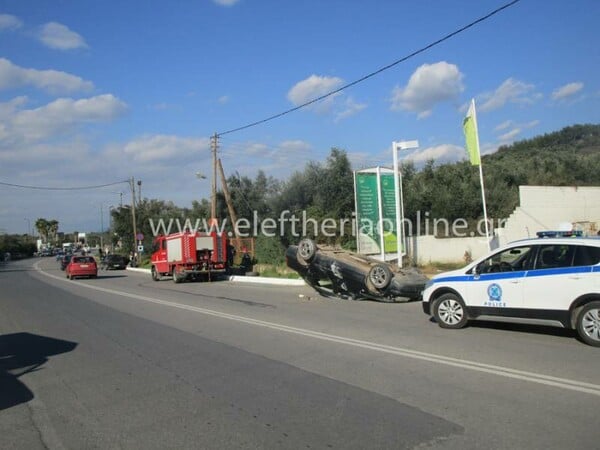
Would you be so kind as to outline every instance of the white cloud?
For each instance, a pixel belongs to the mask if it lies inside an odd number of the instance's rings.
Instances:
[[[4,103],[0,103],[0,121],[6,122],[10,120],[13,115],[23,106],[27,103],[28,100],[26,96],[21,96],[13,99],[9,101]]]
[[[513,121],[512,120],[508,120],[500,124],[495,127],[495,131],[501,131],[509,128],[513,123]]]
[[[126,104],[119,99],[110,94],[77,100],[66,98],[58,99],[42,107],[29,110],[22,110],[14,113],[8,122],[8,134],[5,138],[11,142],[18,141],[31,142],[59,135],[72,130],[82,124],[109,121],[123,114],[127,108]],[[14,99],[12,104],[13,110],[22,103],[16,104]],[[11,108],[10,101],[7,107],[6,103],[3,108]]]
[[[442,163],[455,162],[466,158],[467,156],[466,150],[462,147],[450,144],[443,144],[441,145],[429,147],[422,150],[417,150],[403,158],[404,161],[413,161],[417,166],[426,162],[432,159],[437,163]]]
[[[221,6],[232,6],[239,2],[241,0],[213,0],[214,3]]]
[[[506,133],[499,136],[498,139],[502,142],[511,141],[513,140],[520,134],[522,130],[519,128],[514,128],[514,129]]]
[[[301,153],[305,154],[308,152],[312,151],[312,146],[308,142],[301,140],[288,140],[280,142],[277,147],[285,153]]]
[[[507,131],[499,136],[498,135],[498,139],[501,143],[503,145],[515,140],[517,136],[521,134],[525,130],[533,128],[540,124],[540,120],[533,120],[529,122],[518,124],[511,120],[508,120],[494,129],[498,132],[508,130],[512,128],[510,131]]]
[[[478,110],[484,112],[490,111],[501,108],[508,103],[521,104],[531,104],[540,99],[542,94],[535,92],[535,86],[512,78],[508,78],[493,92],[488,92],[481,95]]]
[[[220,97],[219,96],[218,100],[217,100],[219,104],[225,104],[229,102],[230,98],[228,95],[224,95]]]
[[[563,100],[574,95],[583,89],[584,85],[582,82],[573,82],[556,89],[552,93],[552,100]]]
[[[343,84],[344,80],[338,77],[332,77],[312,75],[311,76],[297,83],[288,91],[287,98],[296,106],[300,106],[340,88]],[[366,108],[366,104],[355,101],[352,97],[344,95],[344,92],[338,92],[309,106],[310,109],[318,113],[332,113],[334,117],[334,122],[338,122],[356,114]]]
[[[442,61],[434,64],[425,64],[419,67],[411,76],[406,87],[395,87],[392,92],[391,101],[392,105],[391,110],[404,110],[417,113],[419,118],[424,118],[431,115],[433,107],[438,103],[450,100],[457,97],[464,89],[462,82],[463,75],[456,65]]]
[[[77,33],[71,30],[66,26],[55,22],[51,22],[42,26],[39,35],[40,41],[49,48],[61,50],[69,50],[88,47],[83,37]]]
[[[357,103],[352,97],[347,97],[341,106],[340,111],[336,113],[334,121],[337,123],[338,122],[354,115],[363,110],[367,107],[367,104],[361,103]]]
[[[282,141],[273,145],[257,142],[249,142],[231,143],[223,147],[220,153],[223,157],[225,166],[230,161],[242,172],[246,174],[251,174],[255,173],[260,169],[276,177],[282,174],[286,176],[293,171],[297,169],[301,169],[313,154],[313,148],[308,142],[298,139],[294,139]]]
[[[0,31],[9,31],[14,30],[20,28],[23,24],[21,20],[17,17],[13,15],[5,14],[0,14]]]
[[[4,58],[0,58],[0,90],[4,90],[24,86],[31,86],[54,94],[59,93],[67,93],[83,91],[91,91],[94,87],[93,83],[76,76],[64,72],[53,70],[42,70],[22,68],[14,64],[10,61]]]
[[[299,82],[292,87],[287,94],[287,98],[296,106],[304,104],[314,99],[324,95],[338,88],[343,84],[343,79],[336,77],[317,76],[313,74],[309,77]],[[317,109],[321,111],[327,110],[331,107],[334,95],[318,103]]]
[[[526,129],[533,128],[539,125],[540,124],[540,120],[536,120],[533,120],[522,125],[523,128]]]
[[[147,135],[131,141],[123,147],[123,152],[135,162],[146,163],[152,163],[157,161],[181,164],[194,158],[194,156],[202,152],[206,154],[210,151],[210,138],[185,138],[172,135]]]

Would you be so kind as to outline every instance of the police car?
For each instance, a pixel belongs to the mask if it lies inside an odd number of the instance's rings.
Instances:
[[[576,330],[583,341],[590,345],[600,347],[600,239],[579,237],[578,233],[541,232],[538,238],[517,241],[495,251],[461,269],[437,275],[428,282],[423,293],[423,309],[426,314],[432,315],[441,328],[457,329],[464,327],[469,320],[482,319],[492,320],[501,318],[536,324],[554,325]]]

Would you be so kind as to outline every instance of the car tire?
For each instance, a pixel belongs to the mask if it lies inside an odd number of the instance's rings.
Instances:
[[[377,289],[381,290],[387,288],[389,285],[393,276],[391,270],[388,265],[382,264],[374,264],[370,269],[368,275],[369,280],[373,286]]]
[[[589,345],[597,347],[600,347],[600,301],[594,301],[584,306],[577,317],[576,325],[577,331],[582,340]]]
[[[451,293],[446,293],[439,297],[433,304],[433,314],[436,321],[441,328],[452,329],[459,329],[465,327],[468,321],[468,317],[465,305],[461,298],[455,294]]]
[[[307,238],[301,240],[298,245],[297,254],[299,258],[306,263],[310,263],[313,260],[317,250],[317,246],[313,240]]]
[[[155,266],[152,266],[151,271],[151,276],[153,281],[160,281],[160,276],[158,272],[157,271]]]

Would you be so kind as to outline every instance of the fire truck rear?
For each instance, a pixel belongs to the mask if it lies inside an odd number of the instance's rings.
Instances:
[[[179,283],[186,280],[211,280],[212,277],[226,272],[228,265],[229,243],[225,233],[219,234],[215,232],[206,233],[202,232],[191,232],[185,231],[155,238],[151,260],[152,266],[151,271],[153,280],[158,281],[163,276],[172,276],[174,282]]]

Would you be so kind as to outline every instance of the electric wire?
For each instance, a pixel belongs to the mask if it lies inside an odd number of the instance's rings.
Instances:
[[[223,132],[217,133],[218,137],[225,135],[244,130],[270,121],[304,108],[349,88],[358,84],[383,72],[434,47],[501,12],[519,2],[521,0],[514,0],[500,7],[470,23],[421,48],[385,66],[358,79],[344,85],[339,88],[322,95],[295,107],[263,119],[235,128]]]
[[[129,180],[120,181],[99,185],[88,186],[70,187],[55,187],[41,186],[23,185],[4,182],[0,182],[0,186],[5,186],[19,188],[37,190],[69,191],[86,190],[97,189],[124,183],[129,183]]]

